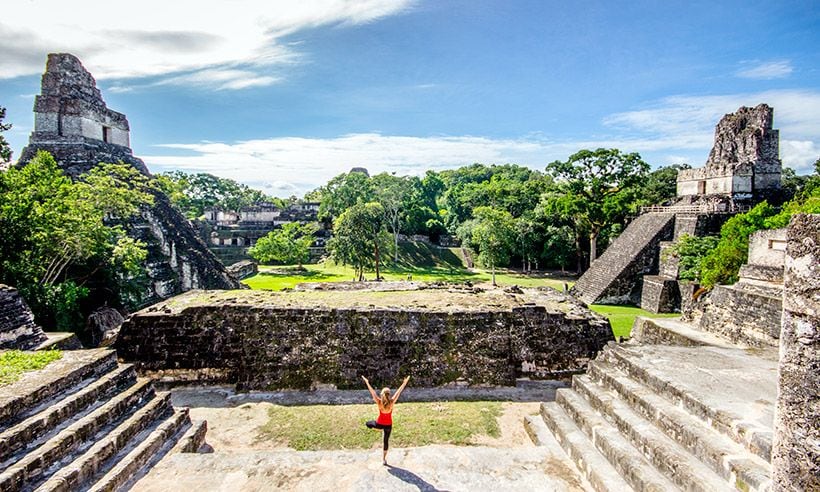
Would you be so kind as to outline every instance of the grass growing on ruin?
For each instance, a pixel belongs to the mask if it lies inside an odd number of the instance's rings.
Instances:
[[[365,449],[382,447],[382,432],[366,429],[364,422],[375,418],[375,404],[362,405],[325,405],[289,407],[275,406],[269,409],[269,421],[259,429],[258,440],[270,442],[277,446],[286,446],[298,450]],[[496,419],[502,415],[502,402],[439,402],[417,403],[398,404],[393,415],[394,427],[391,436],[391,447],[409,447],[439,444],[469,445],[474,436],[485,435],[498,438],[501,432]]]
[[[58,350],[51,350],[32,352],[26,352],[18,350],[11,350],[0,354],[0,385],[7,385],[19,380],[23,373],[30,371],[41,369],[50,363],[61,358],[63,354]]]
[[[279,290],[295,287],[298,283],[311,282],[337,282],[354,280],[353,268],[329,262],[307,265],[301,270],[294,266],[260,267],[260,273],[242,281],[252,289],[269,290]],[[406,280],[410,274],[413,281],[432,281],[486,283],[491,281],[491,273],[481,270],[435,266],[430,267],[400,268],[387,268],[382,275],[386,280]],[[561,291],[564,284],[563,280],[542,275],[526,275],[512,271],[503,271],[496,274],[497,283],[502,286],[517,285],[523,287],[551,287]],[[370,273],[371,280],[374,274]]]
[[[634,321],[638,315],[651,318],[664,318],[679,317],[680,313],[672,313],[656,314],[634,306],[593,305],[591,305],[590,309],[605,316],[609,319],[615,337],[629,337]]]

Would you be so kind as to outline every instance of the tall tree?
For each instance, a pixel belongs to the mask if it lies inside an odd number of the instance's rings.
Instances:
[[[0,106],[0,164],[4,164],[11,161],[12,153],[10,146],[6,140],[2,133],[11,129],[13,125],[9,124],[4,124],[3,121],[5,119],[6,111],[5,107]]]
[[[266,202],[273,202],[280,207],[284,205],[281,200],[270,197],[259,191],[230,179],[220,177],[206,173],[190,174],[178,171],[168,173],[155,176],[156,184],[187,217],[192,218],[200,217],[206,209],[214,207],[232,211],[238,211],[244,207]]]
[[[247,251],[249,255],[262,263],[279,262],[285,264],[297,264],[301,268],[304,262],[309,260],[311,246],[313,242],[313,235],[316,231],[316,224],[300,224],[296,222],[284,223],[281,228],[272,231],[257,240],[256,244]]]
[[[356,272],[356,276],[359,281],[363,280],[365,269],[374,266],[376,279],[380,279],[380,265],[382,253],[389,250],[390,239],[385,229],[384,212],[383,206],[376,202],[353,204],[337,218],[334,224],[334,235],[328,243],[328,250],[335,261],[353,266]]]
[[[509,212],[488,207],[480,207],[474,210],[475,224],[471,231],[472,241],[479,248],[479,262],[486,267],[490,266],[492,277],[492,285],[496,287],[496,267],[505,265],[509,260],[510,251],[514,248],[515,234],[516,236],[515,220]]]
[[[624,219],[626,215],[635,209],[639,195],[640,185],[649,170],[649,165],[643,161],[637,153],[622,154],[618,149],[600,149],[594,150],[582,150],[570,156],[567,161],[556,161],[548,165],[547,169],[559,183],[562,193],[548,197],[547,208],[572,219],[579,233],[584,230],[588,233],[590,257],[590,264],[597,256],[597,244],[598,236],[605,227]]]
[[[382,173],[372,177],[372,182],[376,199],[383,207],[387,224],[394,239],[394,261],[398,263],[398,237],[404,221],[403,220],[408,202],[412,192],[412,181],[406,177],[399,177],[386,173]]]

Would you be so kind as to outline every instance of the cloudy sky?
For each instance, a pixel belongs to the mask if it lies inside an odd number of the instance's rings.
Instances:
[[[741,106],[765,102],[775,107],[775,126],[781,129],[781,156],[785,165],[807,173],[820,152],[820,4],[815,0],[668,1],[462,0],[251,0],[211,1],[175,0],[104,3],[87,0],[16,0],[4,6],[0,22],[0,105],[8,108],[7,120],[15,125],[6,135],[18,156],[33,126],[32,106],[48,52],[69,52],[78,56],[97,79],[108,106],[129,116],[133,151],[155,172],[179,169],[229,177],[279,196],[304,193],[354,166],[413,175],[473,163],[517,163],[539,169],[582,148],[609,147],[638,152],[655,167],[684,161],[699,167],[706,161],[717,119]]]

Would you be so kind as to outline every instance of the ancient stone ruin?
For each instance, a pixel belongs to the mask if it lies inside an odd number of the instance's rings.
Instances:
[[[769,317],[758,317],[753,328],[749,314],[761,298],[722,296],[711,300],[724,314],[710,323],[718,329],[703,331],[703,325],[672,319],[637,319],[630,342],[609,345],[589,366],[586,374],[573,377],[572,389],[558,389],[555,401],[542,403],[540,416],[527,418],[529,433],[541,444],[554,436],[595,490],[779,490],[816,490],[820,485],[818,445],[820,441],[820,417],[816,405],[820,389],[818,338],[820,303],[820,276],[818,270],[820,251],[820,215],[795,215],[784,239],[783,231],[766,231],[753,237],[749,264],[745,266],[739,292],[772,295],[778,291],[784,293],[779,347],[771,334],[780,323]]]
[[[407,291],[321,291],[281,292],[241,291],[207,293],[192,291],[134,314],[122,325],[116,347],[121,358],[157,375],[184,380],[235,383],[241,389],[309,388],[318,383],[346,387],[359,387],[359,374],[371,374],[374,381],[386,381],[400,374],[410,374],[418,386],[439,386],[461,379],[472,384],[513,385],[518,377],[553,379],[579,372],[613,336],[608,321],[588,311],[571,298],[550,289],[519,293],[462,291],[444,288],[426,288]]]
[[[0,386],[0,491],[50,490],[116,490],[127,483],[149,462],[169,453],[196,451],[203,442],[207,424],[203,422],[191,422],[186,408],[173,409],[168,393],[157,393],[150,379],[138,378],[132,365],[118,365],[115,351],[107,349],[64,351],[62,358],[34,373],[24,374],[22,379],[10,385]]]
[[[737,112],[725,115],[716,127],[714,145],[705,167],[680,171],[677,180],[677,198],[671,205],[647,207],[587,270],[573,287],[572,292],[586,303],[619,304],[636,304],[652,312],[679,312],[682,299],[691,296],[693,285],[678,283],[678,268],[675,260],[661,253],[683,234],[700,236],[718,233],[721,226],[732,214],[744,211],[766,198],[778,204],[782,164],[778,156],[779,132],[772,128],[774,110],[764,103],[753,108],[741,107]]]
[[[25,301],[14,288],[0,283],[0,349],[31,349],[45,342],[47,338],[41,327],[34,323],[34,316]]]
[[[93,77],[74,55],[67,54],[50,54],[42,80],[42,93],[35,98],[35,127],[30,137],[29,145],[23,150],[18,165],[25,165],[40,149],[50,152],[63,170],[74,179],[101,162],[122,162],[130,165],[145,175],[150,175],[143,161],[133,156],[130,146],[129,125],[125,115],[107,108]],[[240,288],[240,283],[230,275],[199,238],[195,229],[161,192],[153,190],[154,204],[143,209],[140,217],[125,226],[129,235],[146,243],[149,254],[145,264],[148,281],[145,291],[136,299],[129,299],[133,304],[146,305],[191,289],[227,289]]]

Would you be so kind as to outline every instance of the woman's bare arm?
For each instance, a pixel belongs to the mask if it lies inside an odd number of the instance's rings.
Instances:
[[[395,395],[392,399],[394,403],[398,400],[401,393],[408,383],[410,376],[407,376],[404,380],[400,387],[398,389]]]
[[[364,376],[362,374],[361,378],[365,383],[374,401],[374,402],[379,403],[380,401],[375,391],[370,384],[368,379]]]

